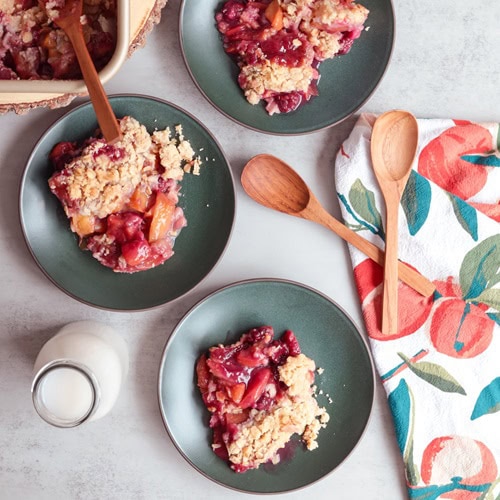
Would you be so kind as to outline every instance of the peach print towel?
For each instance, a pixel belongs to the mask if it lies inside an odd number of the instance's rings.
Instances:
[[[382,269],[353,247],[349,248],[365,323],[377,369],[386,391],[406,472],[409,497],[415,499],[495,500],[500,497],[500,156],[498,149],[499,124],[482,124],[453,120],[419,120],[419,143],[416,160],[400,206],[399,229],[399,257],[436,283],[437,291],[433,298],[423,298],[404,284],[399,283],[399,330],[397,335],[383,336],[380,331]],[[370,154],[370,137],[375,116],[363,114],[338,153],[336,161],[336,188],[346,224],[383,249],[385,208],[371,165]]]

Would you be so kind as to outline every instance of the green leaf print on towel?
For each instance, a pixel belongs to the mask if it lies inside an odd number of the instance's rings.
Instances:
[[[431,189],[429,181],[413,170],[409,177],[408,182],[402,195],[401,204],[406,217],[409,231],[412,236],[416,234],[424,224],[427,219],[429,212],[431,200]]]
[[[384,241],[385,235],[383,228],[381,215],[376,206],[374,193],[366,188],[363,184],[360,179],[356,179],[349,191],[348,201],[344,195],[337,193],[339,199],[349,213],[358,224],[346,223],[349,227],[356,231],[369,230],[374,234],[380,236]]]
[[[500,167],[500,157],[493,153],[488,155],[461,155],[461,159],[472,164],[477,165],[489,167]]]
[[[492,288],[500,282],[500,233],[485,239],[475,247],[467,253],[462,263],[459,276],[460,284],[463,294],[464,300],[472,300],[484,303],[498,310],[500,301],[500,289],[494,289]],[[489,290],[489,293],[484,293]]]
[[[477,400],[471,416],[471,420],[474,420],[485,415],[495,413],[500,411],[500,377],[497,377],[489,384],[482,389]]]
[[[487,316],[499,325],[500,325],[500,313],[498,312],[490,312],[486,314],[488,315]]]
[[[405,362],[410,370],[423,380],[427,382],[443,392],[458,393],[463,395],[467,395],[465,391],[458,381],[445,369],[441,366],[434,363],[422,361],[416,362],[412,362],[408,357],[401,353],[397,353]]]
[[[414,405],[414,397],[405,379],[401,379],[397,387],[388,395],[388,401],[393,417],[397,433],[398,444],[406,466],[407,478],[408,484],[415,485],[420,481],[420,477],[418,468],[414,462],[413,456],[414,452],[413,433],[413,429],[415,416]]]
[[[464,228],[466,232],[470,234],[474,241],[478,241],[478,226],[477,213],[476,209],[458,197],[451,194],[448,195],[450,199],[453,207],[454,212],[460,225]]]

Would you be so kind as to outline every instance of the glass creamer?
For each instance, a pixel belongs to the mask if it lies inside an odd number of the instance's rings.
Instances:
[[[121,385],[127,374],[129,361],[127,347],[124,341],[111,326],[94,321],[79,321],[64,326],[57,334],[44,344],[35,362],[32,389],[33,403],[38,414],[47,422],[58,427],[74,427],[86,421],[95,420],[104,416],[111,410],[119,394]]]

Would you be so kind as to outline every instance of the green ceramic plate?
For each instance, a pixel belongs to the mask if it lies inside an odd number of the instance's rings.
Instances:
[[[222,0],[183,0],[180,12],[180,42],[184,60],[194,82],[209,101],[226,116],[245,126],[262,132],[281,135],[305,134],[337,124],[360,108],[374,92],[388,65],[393,45],[394,31],[394,16],[391,0],[358,0],[371,11],[365,26],[370,28],[364,31],[348,54],[322,63],[320,67],[319,95],[293,113],[269,116],[261,103],[253,106],[247,102],[237,82],[238,67],[224,51],[221,39],[216,27],[214,16],[222,4]]]
[[[275,493],[298,489],[318,480],[335,469],[352,451],[363,434],[370,415],[374,396],[374,371],[371,356],[365,342],[354,324],[342,309],[327,297],[303,285],[285,280],[257,279],[232,284],[213,293],[193,307],[178,324],[166,344],[159,372],[159,405],[166,428],[173,442],[183,456],[201,473],[220,484],[237,490],[254,493]],[[328,426],[319,433],[319,448],[308,452],[298,441],[291,457],[274,466],[266,465],[257,470],[239,474],[232,471],[225,462],[215,456],[211,449],[211,432],[208,427],[208,415],[196,386],[195,365],[197,358],[211,346],[220,343],[235,342],[247,329],[264,325],[273,325],[277,338],[287,329],[292,329],[298,338],[303,352],[314,360],[325,371],[316,377],[316,382],[323,395],[318,395],[318,402],[327,408],[331,418]]]
[[[47,182],[52,172],[47,155],[58,141],[80,141],[92,135],[98,124],[90,102],[75,108],[52,125],[36,145],[28,161],[22,180],[20,191],[20,212],[21,224],[28,247],[43,272],[60,288],[74,298],[93,306],[114,310],[141,310],[164,304],[181,296],[198,284],[212,269],[220,259],[227,245],[233,225],[235,206],[234,181],[226,158],[215,138],[191,115],[172,104],[155,98],[133,95],[120,95],[109,98],[117,117],[132,115],[151,131],[181,124],[195,151],[199,151],[204,164],[200,176],[185,175],[181,190],[180,206],[184,209],[188,224],[181,232],[174,246],[175,255],[162,265],[154,269],[129,275],[116,273],[100,264],[87,252],[79,249],[77,238],[70,230],[68,221],[58,200],[50,191]]]

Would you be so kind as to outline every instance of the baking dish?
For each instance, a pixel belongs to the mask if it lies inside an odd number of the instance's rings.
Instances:
[[[78,94],[87,93],[86,87],[83,80],[43,80],[39,79],[25,80],[17,79],[19,80],[0,80],[0,94],[5,93],[43,93],[52,94],[56,93],[69,94]],[[103,84],[112,78],[120,68],[127,56],[129,43],[130,21],[130,0],[117,0],[117,8],[116,47],[112,57],[106,65],[99,73],[100,79]]]

